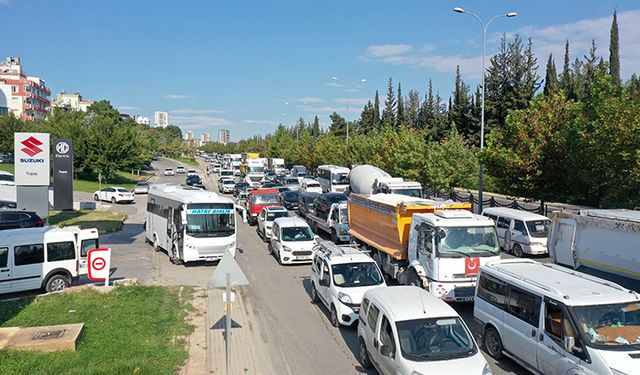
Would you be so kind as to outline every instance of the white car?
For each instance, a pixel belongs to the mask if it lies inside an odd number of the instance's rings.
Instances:
[[[184,167],[180,166],[176,167],[176,173],[182,174],[186,173],[186,171]]]
[[[381,375],[449,374],[492,375],[492,371],[480,350],[472,334],[458,313],[447,303],[421,288],[413,286],[394,286],[368,290],[364,295],[359,314],[359,322],[357,330],[360,362],[364,368],[375,367]]]
[[[187,171],[187,177],[193,175],[198,175],[197,171],[195,169],[191,169]]]
[[[174,176],[175,174],[173,169],[171,168],[166,168],[164,171],[164,176]]]
[[[303,219],[296,217],[287,217],[274,220],[272,227],[272,233],[268,248],[269,253],[274,255],[280,264],[311,263],[312,259],[313,250],[317,243],[316,237],[309,226]]]
[[[107,187],[94,193],[94,200],[99,201],[108,201],[114,204],[117,203],[130,203],[134,202],[134,194],[127,189],[122,187]]]
[[[288,217],[288,210],[281,206],[269,206],[262,209],[262,210],[258,216],[257,223],[257,230],[259,234],[262,238],[264,242],[268,242],[271,237],[271,233],[273,221],[278,218],[283,217]]]
[[[12,173],[4,171],[0,171],[0,185],[11,186],[15,186],[14,176]]]
[[[369,256],[359,250],[349,246],[339,246],[327,241],[322,241],[316,248],[312,265],[311,286],[311,296],[315,303],[321,302],[330,311],[330,323],[336,327],[340,325],[350,326],[358,320],[358,315],[363,296],[368,290],[386,286],[381,272],[374,260]]]
[[[219,173],[221,169],[221,168],[220,164],[214,164],[212,167],[212,171],[215,173]]]
[[[220,180],[218,187],[219,191],[223,193],[233,193],[233,192],[235,188],[235,182],[234,180],[225,178],[225,179]]]
[[[315,192],[320,194],[324,193],[322,187],[318,181],[312,179],[306,178],[304,179],[303,179],[300,185],[300,189],[301,191],[310,192]]]

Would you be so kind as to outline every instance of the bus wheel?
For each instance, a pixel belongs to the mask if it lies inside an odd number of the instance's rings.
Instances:
[[[174,247],[171,256],[170,254],[170,259],[171,263],[175,265],[179,265],[182,264],[182,263],[181,259],[177,256],[177,249],[178,248]]]
[[[160,250],[160,248],[158,244],[157,236],[154,233],[153,238],[152,246],[154,251],[159,252]]]

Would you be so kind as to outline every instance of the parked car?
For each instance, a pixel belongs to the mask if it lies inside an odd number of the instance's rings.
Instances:
[[[312,300],[316,303],[322,303],[330,313],[330,321],[333,326],[345,325],[350,326],[358,320],[358,315],[364,293],[371,289],[386,286],[383,276],[374,260],[366,254],[355,248],[347,246],[339,246],[327,241],[323,241],[315,248],[311,278],[311,292]]]
[[[347,196],[343,193],[332,192],[328,192],[317,196],[314,202],[314,206],[315,212],[317,216],[323,219],[327,219],[328,214],[332,204],[334,203],[338,203],[342,201],[347,201]]]
[[[233,192],[235,188],[235,182],[233,179],[225,178],[227,179],[223,179],[219,182],[218,187],[219,191],[223,193],[233,193]]]
[[[275,256],[279,264],[310,263],[312,260],[313,249],[317,243],[315,236],[308,225],[303,219],[295,217],[286,217],[277,219],[273,222],[272,229],[272,233],[268,248],[269,253]]]
[[[177,166],[175,170],[176,172],[177,173],[182,174],[186,173],[186,172],[185,168],[181,166]]]
[[[281,193],[280,193],[278,197],[280,204],[289,210],[294,210],[298,208],[299,192],[297,191],[285,191]]]
[[[501,248],[508,252],[512,252],[516,257],[521,257],[525,254],[533,254],[535,255],[548,253],[547,242],[551,220],[544,216],[530,212],[503,207],[491,207],[483,210],[482,215],[489,217],[494,220]]]
[[[127,189],[122,187],[107,187],[94,193],[94,200],[99,201],[108,201],[114,204],[117,203],[130,203],[134,202],[134,194]]]
[[[602,375],[638,374],[637,358],[640,354],[640,298],[638,294],[609,281],[557,265],[539,263],[529,259],[513,259],[488,263],[480,268],[474,306],[474,318],[478,325],[487,354],[498,360],[506,354],[535,374],[594,374]]]
[[[456,311],[447,303],[421,288],[413,286],[394,286],[371,289],[364,293],[359,314],[359,322],[357,331],[360,362],[364,368],[375,367],[381,375],[448,374],[461,374],[488,375],[493,374],[469,329]]]
[[[173,169],[171,168],[165,168],[164,172],[164,176],[174,176],[175,174]]]
[[[200,176],[196,174],[190,174],[192,175],[187,175],[186,179],[186,183],[188,186],[192,186],[194,184],[201,184],[202,182],[202,180]]]
[[[0,171],[0,185],[11,186],[15,186],[14,176],[12,173],[4,171]]]
[[[272,225],[274,220],[281,217],[288,217],[288,213],[287,209],[281,206],[270,206],[263,208],[258,216],[257,223],[257,232],[262,238],[264,242],[268,242],[271,237]]]
[[[0,230],[11,229],[25,228],[38,227],[44,227],[45,221],[41,218],[33,211],[11,210],[0,210]]]
[[[250,188],[250,184],[246,182],[242,181],[235,184],[234,192],[233,193],[234,197],[237,197],[239,193],[243,191],[247,188]]]
[[[146,182],[140,181],[142,182],[137,182],[134,188],[134,194],[146,194],[149,192],[149,188],[150,186],[148,182]]]
[[[314,204],[315,199],[321,194],[316,193],[312,193],[300,192],[299,195],[298,208],[298,212],[299,216],[304,217],[309,213],[315,213]]]

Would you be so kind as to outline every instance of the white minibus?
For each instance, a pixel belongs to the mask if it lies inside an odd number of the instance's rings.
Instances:
[[[196,261],[212,261],[221,259],[227,250],[235,255],[236,245],[236,221],[234,211],[234,204],[231,199],[220,196],[216,193],[186,186],[167,184],[151,185],[148,196],[145,230],[146,240],[150,242],[156,251],[163,249],[167,252],[172,263],[177,264]]]
[[[521,257],[525,254],[531,254],[535,255],[548,253],[547,242],[551,220],[545,216],[525,211],[502,207],[491,207],[483,210],[482,215],[491,218],[495,222],[501,248],[508,252],[512,252],[516,257]]]
[[[349,175],[350,169],[345,167],[341,167],[333,165],[322,165],[317,168],[317,173],[318,181],[322,187],[323,192],[344,192],[349,185]]]

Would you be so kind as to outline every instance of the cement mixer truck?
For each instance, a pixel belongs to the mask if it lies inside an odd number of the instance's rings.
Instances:
[[[348,191],[350,193],[362,194],[366,195],[379,193],[392,194],[400,194],[415,197],[422,198],[422,187],[419,182],[409,181],[405,181],[399,177],[393,177],[381,169],[371,165],[357,165],[349,172],[349,181],[350,185]]]

